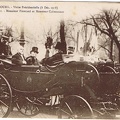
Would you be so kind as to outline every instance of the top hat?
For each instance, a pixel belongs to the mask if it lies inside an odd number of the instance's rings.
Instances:
[[[31,52],[40,53],[38,51],[38,47],[32,47],[32,51],[31,49],[30,54]]]

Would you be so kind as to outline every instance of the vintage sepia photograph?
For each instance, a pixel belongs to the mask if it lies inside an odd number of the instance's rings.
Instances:
[[[90,2],[75,1],[77,2],[69,1],[44,1],[46,2],[40,1],[8,1],[10,2],[0,1],[0,118],[19,118],[62,119],[120,119],[120,2]]]

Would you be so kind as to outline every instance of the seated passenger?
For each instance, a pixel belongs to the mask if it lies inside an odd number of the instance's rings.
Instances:
[[[15,63],[13,64],[19,65],[26,64],[26,61],[24,55],[24,48],[21,46],[19,46],[17,51],[19,51],[14,55],[12,57],[12,63]]]
[[[36,57],[39,52],[38,53],[38,48],[36,47],[32,47],[32,50],[30,52],[30,56],[26,58],[26,61],[28,65],[39,65],[39,61],[38,61],[37,57]]]
[[[62,45],[59,41],[55,47],[56,51],[57,50],[59,51],[54,55],[50,57],[46,58],[44,58],[40,63],[43,65],[47,65],[45,64],[50,65],[54,65],[58,63],[63,62],[63,58],[62,57],[63,51],[61,50],[62,46]]]

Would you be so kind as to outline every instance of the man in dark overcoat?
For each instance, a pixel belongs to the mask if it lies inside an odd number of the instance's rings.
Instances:
[[[18,49],[18,52],[14,55],[12,57],[12,63],[16,64],[17,65],[27,64],[26,63],[26,61],[24,55],[24,49],[21,45]]]

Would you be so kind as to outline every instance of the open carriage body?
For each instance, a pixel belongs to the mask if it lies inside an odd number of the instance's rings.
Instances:
[[[1,64],[0,71],[0,86],[1,92],[0,96],[1,106],[1,117],[7,117],[9,114],[14,103],[17,107],[19,111],[25,115],[31,116],[40,113],[43,108],[48,106],[53,108],[54,106],[57,110],[58,108],[57,113],[59,118],[65,117],[70,118],[90,118],[99,116],[103,116],[107,114],[110,117],[115,115],[115,113],[119,111],[119,95],[116,93],[119,89],[119,73],[113,67],[109,66],[101,65],[99,68],[98,65],[93,65],[86,62],[73,61],[66,63],[61,63],[56,66],[39,66],[27,65],[17,66],[12,64],[8,64],[3,60],[1,61],[5,64]]]

